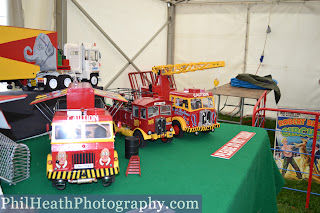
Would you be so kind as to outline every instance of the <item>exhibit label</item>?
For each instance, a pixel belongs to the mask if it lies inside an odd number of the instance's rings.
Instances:
[[[241,132],[224,145],[210,156],[215,157],[226,159],[229,159],[241,149],[256,133],[252,132],[241,131]]]

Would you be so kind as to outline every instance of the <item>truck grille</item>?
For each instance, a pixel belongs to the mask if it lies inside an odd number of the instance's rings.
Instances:
[[[73,165],[76,164],[84,164],[93,163],[93,165],[95,161],[95,157],[94,153],[77,153],[72,155],[72,161]]]
[[[164,118],[158,118],[156,119],[155,120],[155,133],[159,135],[159,134],[163,134],[166,133],[166,119]]]
[[[199,126],[207,126],[212,125],[212,112],[209,110],[202,110],[201,112],[200,110],[199,117]]]

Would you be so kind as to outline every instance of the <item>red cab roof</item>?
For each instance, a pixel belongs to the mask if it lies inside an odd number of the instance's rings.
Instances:
[[[171,102],[162,98],[145,97],[139,99],[137,99],[131,103],[134,105],[143,106],[147,106],[154,105],[159,102],[160,103],[171,104]]]
[[[38,95],[35,100],[30,103],[30,105],[35,104],[49,100],[65,96],[67,95],[68,102],[68,108],[74,108],[72,109],[81,108],[93,108],[94,106],[94,95],[109,98],[120,101],[125,102],[129,102],[119,94],[92,88],[90,84],[87,82],[79,82],[77,83],[71,83],[69,87],[69,88],[61,90],[55,91],[49,93]]]
[[[112,117],[107,110],[101,108],[98,108],[94,109],[84,110],[84,113],[81,112],[81,110],[75,110],[57,111],[55,114],[52,123],[56,123],[63,122],[70,120],[81,122],[97,122],[108,121],[112,121]]]
[[[193,89],[186,89],[183,91],[174,91],[170,92],[170,95],[180,96],[181,97],[188,98],[205,97],[209,96],[213,96],[213,93],[211,92],[209,92],[205,90],[192,88]]]

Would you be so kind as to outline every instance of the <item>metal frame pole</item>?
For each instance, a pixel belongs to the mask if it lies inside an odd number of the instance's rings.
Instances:
[[[316,115],[315,120],[314,132],[313,137],[312,152],[311,156],[311,160],[309,168],[309,172],[308,187],[307,191],[306,204],[305,208],[309,208],[310,195],[311,189],[312,179],[313,173],[313,169],[315,154],[315,149],[317,138],[318,129],[319,119],[319,115]]]
[[[167,35],[167,64],[174,64],[174,58],[175,40],[175,14],[176,8],[175,4],[171,3],[168,3],[168,10],[167,15],[168,13],[168,19],[170,22],[168,26]]]
[[[247,6],[247,17],[246,22],[247,20],[246,27],[246,34],[245,45],[245,49],[244,62],[243,73],[246,73],[247,60],[248,50],[249,40],[249,36],[250,20],[251,6],[249,3]]]
[[[23,27],[24,27],[24,18],[23,14],[22,1],[20,0],[6,0],[7,6],[6,10],[7,14],[7,21],[6,21],[8,26]]]
[[[67,44],[67,1],[65,0],[56,0],[55,8],[56,20],[56,29],[58,37],[58,42],[60,46],[59,48],[63,49],[63,46],[66,42]]]
[[[167,21],[150,39],[135,55],[131,60],[132,61],[134,61],[143,51],[160,33],[170,22],[171,21]],[[113,78],[105,85],[104,89],[107,89],[113,82],[115,80],[119,77],[130,64],[129,61],[121,70],[117,72]],[[148,81],[150,81],[147,78],[145,79]],[[148,82],[149,84],[152,82]]]
[[[217,113],[217,123],[219,121],[219,117],[220,105],[220,95],[218,95],[218,100]]]
[[[130,64],[139,72],[141,72],[141,71],[134,63],[122,50],[111,38],[97,23],[81,6],[76,0],[71,0],[75,5],[89,20],[103,35],[121,54],[129,63]]]
[[[241,126],[242,124],[243,117],[244,105],[244,99],[242,96],[240,99],[240,122],[239,120],[240,124]]]

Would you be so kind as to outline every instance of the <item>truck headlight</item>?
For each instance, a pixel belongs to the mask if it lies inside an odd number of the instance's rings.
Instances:
[[[148,135],[151,135],[153,133],[150,131],[148,131]]]
[[[171,132],[173,132],[173,128],[171,126],[170,131]]]

